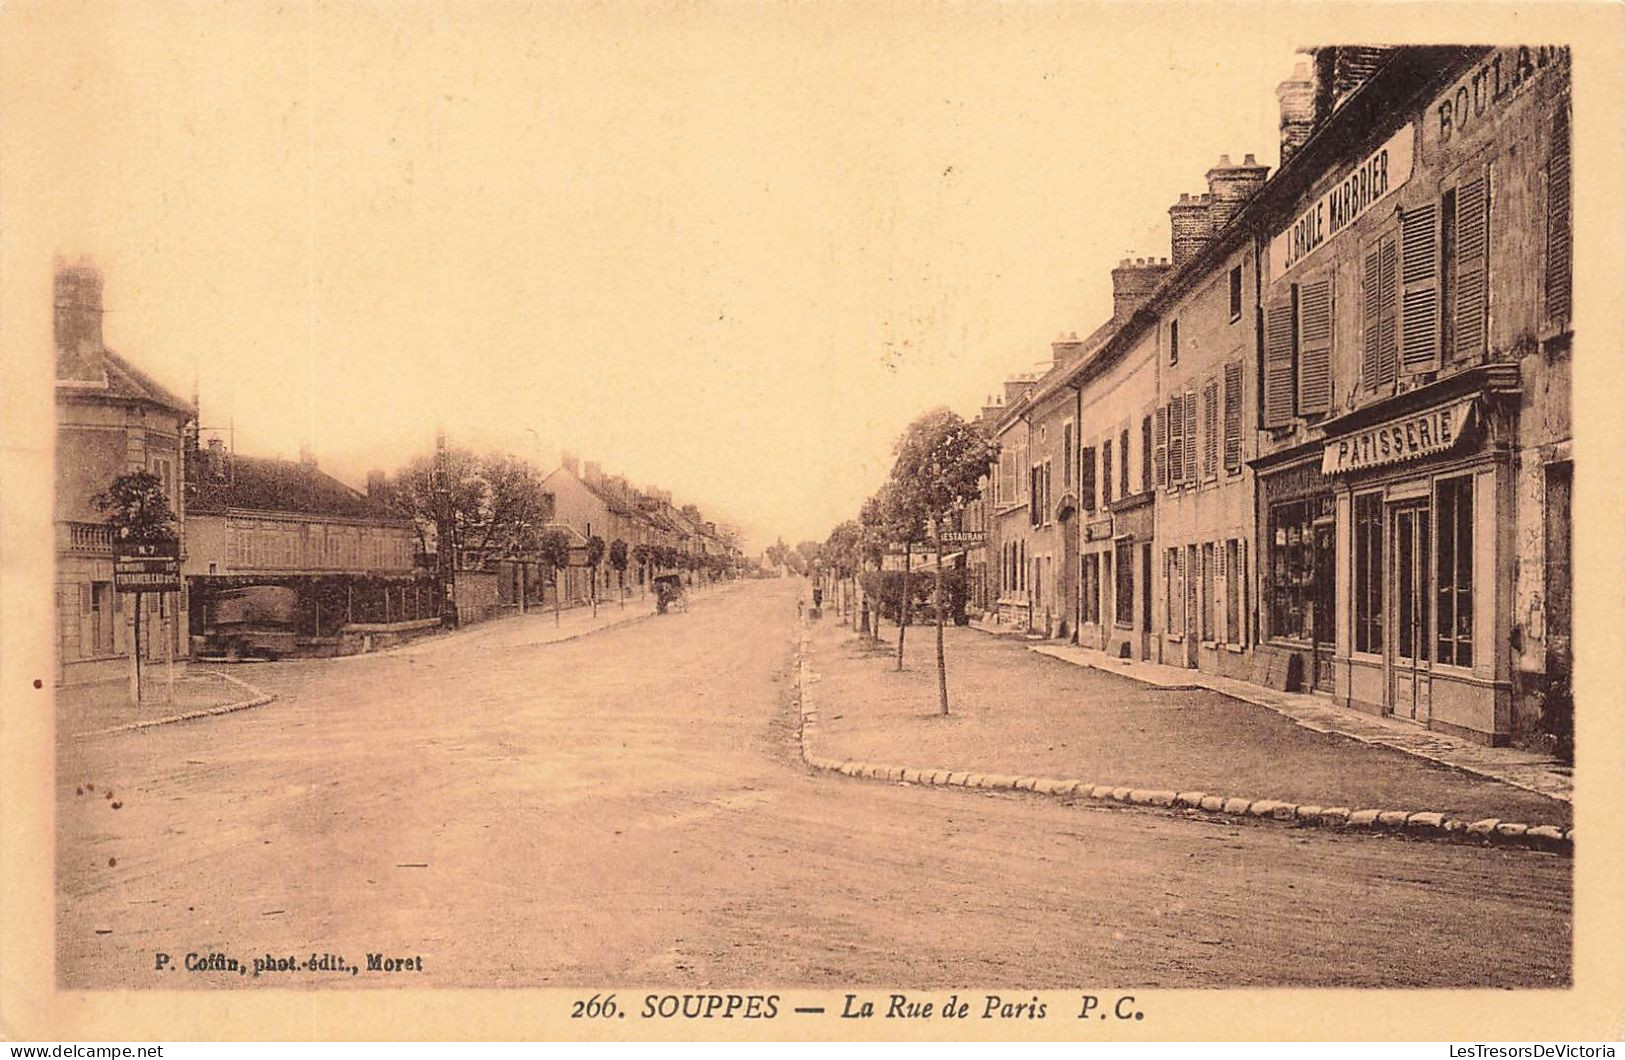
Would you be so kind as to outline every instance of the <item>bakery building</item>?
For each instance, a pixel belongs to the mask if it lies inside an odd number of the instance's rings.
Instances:
[[[1320,48],[1281,89],[1285,164],[1250,210],[1262,273],[1258,456],[1249,462],[1257,476],[1258,671],[1271,684],[1323,693],[1339,704],[1496,744],[1529,737],[1551,721],[1543,716],[1544,689],[1569,666],[1570,325],[1569,58],[1565,48]]]

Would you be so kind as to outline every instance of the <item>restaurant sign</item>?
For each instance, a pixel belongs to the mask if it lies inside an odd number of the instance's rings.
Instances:
[[[1454,448],[1469,430],[1474,410],[1474,403],[1469,399],[1378,425],[1325,443],[1321,471],[1326,475],[1348,473],[1444,453]]]
[[[1409,123],[1393,135],[1379,148],[1345,174],[1271,241],[1269,259],[1271,281],[1277,280],[1331,240],[1388,195],[1405,184],[1412,174],[1415,124]]]

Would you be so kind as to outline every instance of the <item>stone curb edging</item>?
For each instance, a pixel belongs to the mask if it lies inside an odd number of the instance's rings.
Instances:
[[[232,713],[269,704],[277,698],[274,694],[267,693],[234,676],[214,670],[198,671],[211,674],[238,686],[250,694],[248,698],[218,707],[208,708],[96,730],[92,730],[75,734],[75,738],[88,738],[142,730],[158,726]]]
[[[920,769],[839,759],[813,753],[810,736],[818,721],[818,711],[809,690],[816,677],[809,664],[809,640],[803,631],[797,648],[798,740],[802,760],[813,769],[887,782],[1027,792],[1061,798],[1085,798],[1139,806],[1166,808],[1354,831],[1402,834],[1422,839],[1475,841],[1541,850],[1572,856],[1575,832],[1548,825],[1532,825],[1493,818],[1469,821],[1439,813],[1301,805],[1279,800],[1234,798],[1201,791],[1182,791],[1102,785],[1078,780],[942,769]]]

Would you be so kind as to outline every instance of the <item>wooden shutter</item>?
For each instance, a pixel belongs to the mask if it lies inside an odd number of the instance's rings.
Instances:
[[[1223,452],[1224,466],[1227,471],[1239,471],[1241,466],[1242,446],[1241,436],[1243,425],[1243,396],[1242,389],[1243,377],[1242,362],[1234,361],[1225,365],[1224,376],[1224,433]]]
[[[1294,415],[1294,345],[1293,307],[1290,297],[1283,296],[1270,304],[1266,311],[1265,336],[1264,393],[1264,424],[1268,429],[1291,425]]]
[[[1203,415],[1203,478],[1215,477],[1218,471],[1219,443],[1219,382],[1215,379],[1208,382],[1204,388]]]
[[[1408,373],[1438,370],[1440,357],[1439,254],[1439,209],[1435,202],[1404,211],[1401,221],[1401,260],[1402,304],[1400,349],[1401,371]]]
[[[1156,483],[1166,486],[1168,481],[1168,446],[1167,442],[1168,414],[1166,406],[1160,406],[1154,410],[1153,436],[1154,440],[1154,478]]]
[[[1331,411],[1332,399],[1331,351],[1332,343],[1332,285],[1329,277],[1301,286],[1299,297],[1299,361],[1297,406],[1299,415],[1325,414]]]
[[[1475,179],[1461,183],[1457,190],[1457,197],[1453,311],[1454,357],[1469,357],[1483,353],[1486,347],[1488,280],[1487,258],[1488,244],[1488,188],[1486,176],[1480,175]]]
[[[1093,512],[1096,508],[1095,486],[1096,470],[1096,453],[1094,447],[1083,447],[1081,451],[1080,478],[1079,482],[1080,506],[1085,511]]]
[[[1570,317],[1572,309],[1572,239],[1570,139],[1567,103],[1563,100],[1553,120],[1552,135],[1548,159],[1547,242],[1544,313],[1548,321],[1565,320]]]
[[[1196,392],[1186,389],[1185,396],[1185,478],[1194,483],[1199,474],[1196,464]]]
[[[1384,237],[1368,249],[1365,255],[1363,282],[1363,314],[1362,385],[1370,390],[1391,383],[1396,378],[1397,360],[1396,297],[1395,268],[1397,261],[1397,249],[1393,237]]]
[[[1183,438],[1183,407],[1182,395],[1171,395],[1168,405],[1168,440],[1167,457],[1169,472],[1168,482],[1171,487],[1183,482],[1185,476],[1183,455],[1184,451]]]
[[[1101,451],[1101,493],[1103,505],[1110,503],[1113,495],[1113,440],[1108,438],[1102,442]]]

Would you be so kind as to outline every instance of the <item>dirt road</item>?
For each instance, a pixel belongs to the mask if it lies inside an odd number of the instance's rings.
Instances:
[[[809,774],[796,757],[791,719],[794,584],[765,582],[697,601],[690,613],[657,617],[561,644],[520,646],[524,637],[471,638],[466,648],[347,662],[289,662],[242,671],[281,698],[268,708],[64,745],[59,762],[59,979],[65,987],[497,986],[823,984],[1072,986],[1405,985],[1561,985],[1570,981],[1570,861],[1550,855],[1187,819],[1137,809],[1068,808],[1035,797],[907,788]],[[251,972],[254,958],[295,958],[296,970]]]

